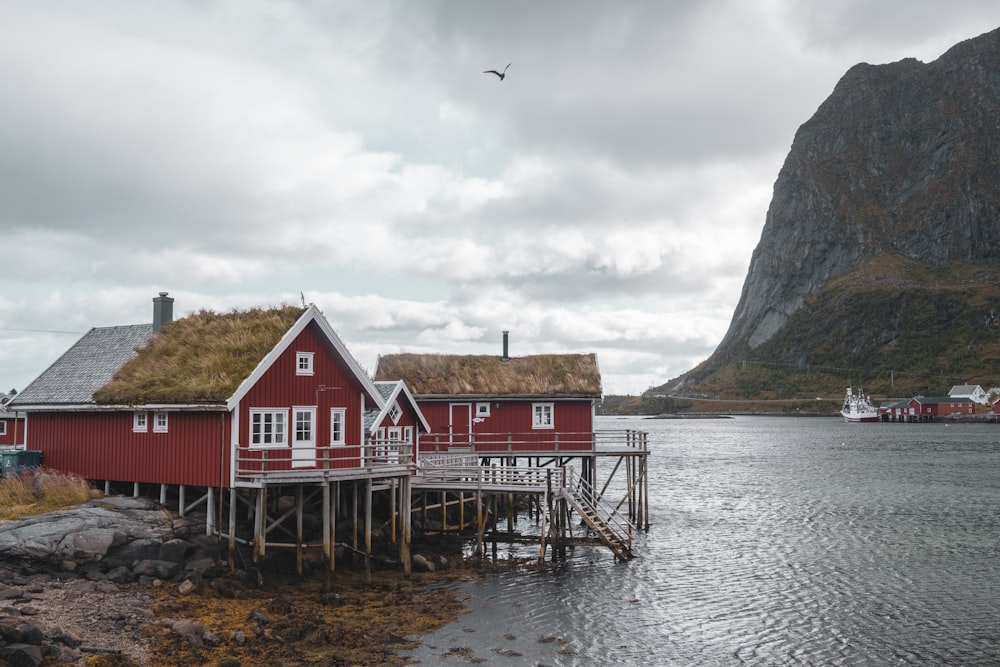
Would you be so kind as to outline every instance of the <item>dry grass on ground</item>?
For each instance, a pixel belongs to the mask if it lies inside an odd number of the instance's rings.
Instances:
[[[39,514],[80,504],[92,498],[100,497],[100,493],[91,487],[86,480],[76,476],[41,469],[16,474],[0,479],[0,520],[9,520]]]

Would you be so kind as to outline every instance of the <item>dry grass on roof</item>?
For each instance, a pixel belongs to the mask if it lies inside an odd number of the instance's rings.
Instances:
[[[135,357],[121,367],[111,381],[93,394],[95,402],[105,404],[133,404],[222,402],[234,394],[241,382],[251,374],[261,360],[272,350],[306,309],[284,305],[278,308],[237,311],[222,314],[209,311],[203,311],[165,325]]]
[[[601,380],[595,354],[558,354],[526,356],[503,361],[497,356],[485,355],[397,354],[383,356],[379,359],[376,380],[404,379],[414,394],[421,395],[562,396],[599,396],[601,392]]]

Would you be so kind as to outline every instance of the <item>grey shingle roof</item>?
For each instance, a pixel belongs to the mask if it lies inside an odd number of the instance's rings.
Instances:
[[[47,405],[76,405],[92,403],[92,396],[94,392],[108,382],[119,368],[136,354],[135,349],[146,345],[153,332],[152,324],[93,328],[12,400],[11,407]]]

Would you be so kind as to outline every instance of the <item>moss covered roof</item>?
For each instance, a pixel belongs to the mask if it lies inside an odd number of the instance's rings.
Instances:
[[[110,381],[93,394],[94,401],[100,404],[216,403],[223,402],[235,393],[241,382],[250,375],[263,358],[271,351],[306,310],[299,307],[284,306],[270,309],[236,310],[222,314],[205,310],[164,325],[160,333],[153,335],[148,344],[137,350],[137,355],[122,365]]]
[[[416,396],[434,396],[438,395],[563,397],[570,396],[599,397],[602,392],[599,368],[595,354],[556,354],[525,356],[506,360],[493,355],[456,355],[403,353],[380,356],[376,372],[376,381],[403,379]]]

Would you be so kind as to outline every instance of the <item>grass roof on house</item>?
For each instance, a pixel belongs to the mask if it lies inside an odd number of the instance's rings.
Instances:
[[[223,402],[234,394],[241,382],[250,375],[262,359],[270,352],[304,312],[304,308],[285,305],[277,308],[234,311],[222,314],[205,310],[164,325],[160,333],[153,336],[148,344],[118,370],[110,381],[93,394],[94,401],[101,404],[142,404]]]
[[[499,356],[485,355],[405,354],[387,354],[379,359],[375,380],[404,379],[413,394],[423,396],[437,395],[542,396],[579,396],[598,397],[602,394],[601,381],[596,354],[559,354],[537,355],[514,358],[504,361]]]

